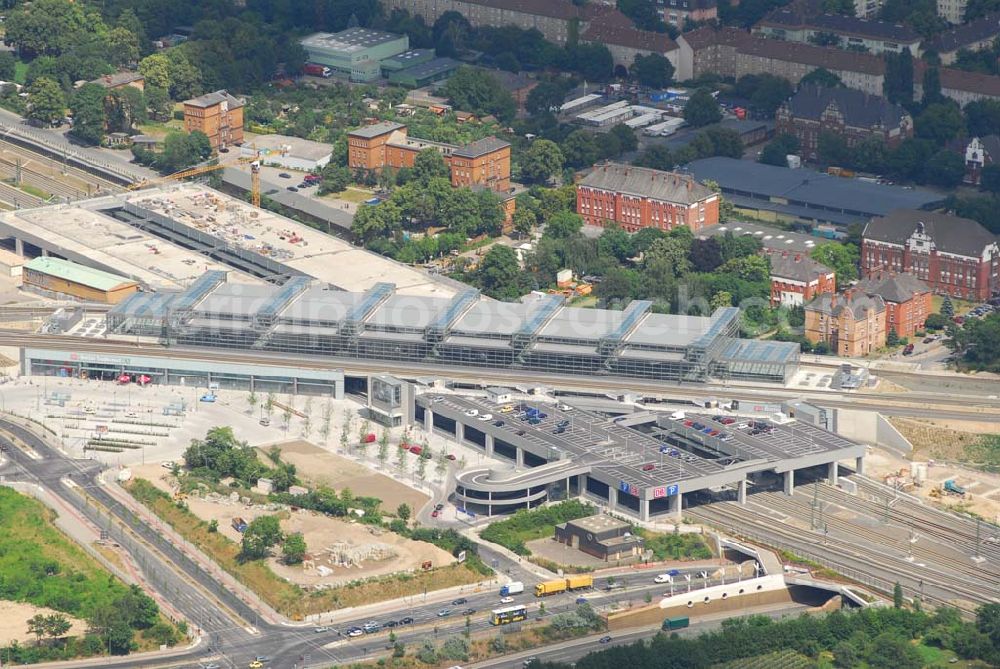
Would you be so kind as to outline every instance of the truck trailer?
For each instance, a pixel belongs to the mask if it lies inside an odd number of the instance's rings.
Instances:
[[[524,592],[524,586],[523,582],[512,582],[501,586],[500,595],[504,597],[522,593]]]
[[[567,589],[572,590],[591,588],[593,587],[593,576],[588,574],[589,575],[581,575],[571,576],[566,578],[566,585]]]
[[[535,589],[535,596],[540,597],[565,592],[567,589],[567,579],[557,579],[536,584]]]

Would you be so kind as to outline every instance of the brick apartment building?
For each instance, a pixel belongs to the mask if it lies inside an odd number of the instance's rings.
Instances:
[[[786,251],[765,251],[770,258],[771,306],[801,306],[822,294],[836,293],[835,272],[804,254]]]
[[[910,274],[897,274],[884,272],[864,279],[857,284],[854,289],[872,297],[879,296],[886,304],[885,319],[885,327],[887,335],[893,329],[899,338],[910,338],[923,329],[924,323],[932,308],[932,292],[926,284]]]
[[[913,120],[902,106],[887,102],[885,98],[841,87],[803,86],[776,111],[776,134],[786,133],[795,136],[799,141],[803,157],[809,160],[818,159],[817,147],[820,135],[826,131],[843,137],[849,148],[871,137],[881,138],[889,148],[894,148],[913,135]]]
[[[841,356],[854,357],[867,355],[886,345],[886,305],[882,298],[877,296],[872,297],[857,291],[849,290],[842,294],[823,294],[805,305],[805,337],[814,344],[824,342],[829,346],[831,352]]]
[[[492,136],[461,146],[409,137],[407,127],[402,124],[390,122],[380,122],[348,132],[348,166],[353,169],[379,170],[385,167],[401,168],[412,167],[419,151],[431,148],[441,152],[450,168],[452,186],[459,187],[484,186],[498,192],[507,192],[510,188],[510,160],[511,144]]]
[[[931,44],[937,52],[942,65],[950,65],[956,61],[960,50],[977,51],[991,48],[994,42],[1000,35],[1000,12],[996,12],[964,24],[955,26],[950,30],[942,33],[935,37]]]
[[[577,184],[577,213],[582,216],[587,224],[601,226],[613,221],[630,233],[649,226],[668,231],[683,224],[694,232],[719,223],[720,196],[689,175],[638,167],[616,163],[606,163],[598,165]]]
[[[873,218],[866,226],[862,236],[861,267],[863,276],[870,277],[885,271],[897,273],[909,273],[926,283],[934,293],[970,300],[985,300],[1000,289],[1000,244],[998,238],[975,221],[953,215],[913,210],[896,210],[885,216]]]
[[[243,112],[244,100],[235,97],[223,89],[184,101],[184,127],[187,132],[200,131],[206,135],[214,151],[243,142]]]

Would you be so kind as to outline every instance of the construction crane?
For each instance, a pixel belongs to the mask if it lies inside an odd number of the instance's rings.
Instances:
[[[225,163],[203,164],[173,173],[160,178],[145,180],[131,184],[126,190],[135,190],[149,186],[162,184],[204,174],[228,167],[249,163],[251,168],[251,201],[254,207],[259,208],[261,199],[260,192],[260,156],[258,152],[253,156],[240,157],[235,161]]]

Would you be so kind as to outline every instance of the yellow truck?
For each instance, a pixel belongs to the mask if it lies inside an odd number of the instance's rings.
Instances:
[[[557,579],[536,584],[535,589],[535,596],[540,597],[567,591],[567,579]]]
[[[569,590],[573,590],[593,587],[593,575],[577,575],[575,576],[566,577],[566,588]]]

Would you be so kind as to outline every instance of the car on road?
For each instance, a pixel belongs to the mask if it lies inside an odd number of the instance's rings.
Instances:
[[[353,638],[361,636],[365,633],[363,629],[359,627],[352,627],[347,630],[347,636]]]
[[[493,415],[490,413],[484,413],[478,417],[478,420],[483,421],[489,421],[493,419]]]
[[[434,403],[438,403],[443,401],[445,399],[441,396],[436,396],[431,400],[433,404]]]
[[[392,620],[387,620],[383,625],[383,627],[388,628],[393,628],[398,626],[399,625],[398,621]]]
[[[525,433],[526,432],[522,429],[519,429],[515,431],[518,436],[523,436]]]
[[[454,606],[457,606],[468,603],[466,598],[459,598],[454,600],[450,603]]]
[[[290,177],[292,176],[288,173],[283,172],[278,174],[279,178],[288,179],[292,178]]]
[[[562,427],[564,428],[569,426],[570,425],[570,421],[566,419],[562,420],[557,423],[557,427]]]
[[[497,427],[503,427],[506,423],[502,420],[497,420],[495,421],[494,421],[493,425]]]
[[[322,633],[329,632],[331,628],[324,626],[319,626],[314,628],[314,633]]]
[[[461,615],[466,616],[470,616],[476,613],[476,609],[474,608],[467,608],[461,612]]]
[[[561,404],[557,404],[557,409],[564,412],[568,412],[573,410],[573,407],[569,406],[570,405],[559,403]]]
[[[526,667],[530,667],[533,663],[537,661],[537,657],[533,656],[531,656],[523,661],[523,667],[528,668]]]
[[[613,638],[609,635],[605,635],[599,639],[599,643],[602,644],[606,644],[611,642]]]
[[[365,623],[362,628],[365,633],[373,633],[377,632],[381,630],[381,626],[378,622],[374,621],[370,621]]]
[[[473,417],[478,416],[479,413],[477,409],[470,409],[465,412],[465,415],[469,417]]]
[[[506,596],[501,598],[500,601],[501,604],[509,604],[515,602],[514,598],[510,596]]]
[[[452,613],[452,609],[447,608],[443,608],[438,611],[436,615],[440,618],[446,617],[451,615]]]
[[[264,655],[259,655],[255,657],[255,661],[266,663],[270,661],[272,659],[268,656]]]
[[[217,664],[219,663],[214,663],[203,664],[205,665],[200,665],[200,669],[221,669],[221,665]]]
[[[903,351],[903,355],[912,355],[915,347],[913,343],[909,343],[911,344],[907,344]]]
[[[294,186],[289,186],[285,189],[291,192],[298,192],[298,187]]]
[[[554,434],[561,434],[565,433],[566,429],[563,427],[557,427],[551,432]]]
[[[262,669],[263,665],[263,663],[255,660],[249,663],[249,669]]]
[[[670,582],[673,576],[668,573],[658,574],[654,579],[654,583],[660,584]]]
[[[435,509],[435,510],[432,511],[431,516],[433,518],[438,518],[440,515],[440,511]]]
[[[450,453],[446,455],[446,457],[447,459],[452,461],[456,460],[456,456],[453,454]]]
[[[511,405],[505,405],[500,409],[500,413],[507,414],[505,413],[510,413],[514,411],[514,407]]]
[[[442,503],[437,503],[434,508],[435,510],[439,511],[443,510],[444,506],[444,504]]]
[[[931,337],[927,337],[925,338],[924,338],[922,343],[927,344],[929,344],[933,342],[935,338]]]
[[[400,618],[399,623],[401,625],[408,625],[413,623],[414,619],[411,617],[405,617],[401,619]]]
[[[648,464],[643,465],[642,470],[645,471],[651,471],[655,469],[655,465],[651,463],[646,463]]]

